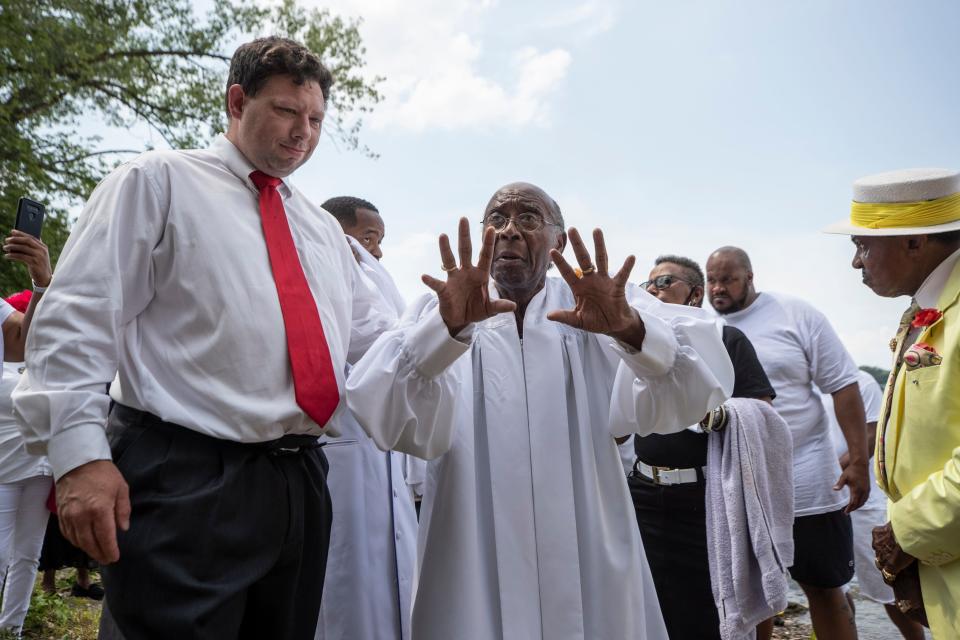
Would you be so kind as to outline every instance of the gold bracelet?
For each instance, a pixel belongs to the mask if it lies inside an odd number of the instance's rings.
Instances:
[[[727,414],[724,406],[722,404],[710,412],[700,424],[701,427],[704,432],[714,432],[722,430],[726,426],[727,420]]]

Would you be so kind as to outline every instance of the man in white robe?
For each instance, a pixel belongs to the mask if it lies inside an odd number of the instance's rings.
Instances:
[[[439,238],[446,283],[425,275],[424,280],[435,292],[409,308],[399,328],[380,337],[348,380],[348,406],[382,449],[397,448],[429,459],[419,541],[420,572],[411,628],[416,640],[469,640],[516,639],[582,640],[667,639],[613,437],[635,432],[676,431],[696,422],[729,396],[734,376],[716,325],[697,309],[664,304],[637,288],[625,289],[634,257],[610,278],[602,234],[594,232],[596,265],[573,228],[569,236],[579,267],[575,270],[560,256],[567,239],[558,205],[538,187],[520,182],[500,189],[486,206],[482,249],[474,267],[468,222],[460,220],[458,267],[446,235]],[[545,278],[551,257],[564,279]]]
[[[417,518],[412,494],[404,474],[410,469],[425,465],[423,461],[395,451],[381,452],[348,411],[335,417],[340,437],[322,437],[329,466],[328,484],[334,510],[323,595],[315,640],[409,640],[414,576],[416,567]],[[385,226],[375,205],[361,199],[343,196],[327,200],[322,206],[336,217],[343,228],[360,268],[361,282],[379,303],[369,310],[396,323],[404,309],[404,302],[392,278],[380,262]]]

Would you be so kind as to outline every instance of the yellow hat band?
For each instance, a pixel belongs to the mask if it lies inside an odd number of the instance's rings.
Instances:
[[[868,203],[852,202],[850,220],[853,225],[871,229],[922,227],[930,227],[960,220],[960,192],[942,198],[926,201],[895,203]]]

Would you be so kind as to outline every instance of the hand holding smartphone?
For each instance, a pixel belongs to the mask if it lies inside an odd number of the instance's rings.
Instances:
[[[14,229],[4,241],[3,250],[5,259],[22,263],[27,266],[36,291],[40,291],[48,285],[52,276],[52,271],[47,247],[40,239],[45,211],[45,205],[27,198],[20,197]]]
[[[45,206],[39,202],[23,197],[18,200],[18,205],[14,229],[18,230],[40,239],[42,227],[45,214]]]

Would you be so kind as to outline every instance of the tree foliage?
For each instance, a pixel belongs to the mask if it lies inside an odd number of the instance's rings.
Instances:
[[[860,369],[874,377],[880,386],[884,387],[890,374],[889,370],[867,365],[861,365]]]
[[[69,213],[88,196],[98,181],[121,160],[145,149],[139,144],[105,149],[101,137],[80,132],[91,123],[122,130],[145,125],[173,149],[200,146],[225,127],[224,96],[226,73],[233,48],[251,37],[271,34],[291,36],[318,53],[336,77],[325,127],[339,147],[372,154],[358,139],[364,115],[381,99],[377,89],[380,78],[366,79],[362,74],[365,52],[358,30],[358,20],[333,16],[327,10],[304,9],[291,0],[268,6],[232,0],[215,0],[209,14],[199,18],[189,0],[0,0],[0,229],[4,231],[13,227],[17,198],[25,195],[49,205],[43,238],[55,260],[69,232]],[[0,263],[0,293],[30,285],[23,267],[4,261]]]

